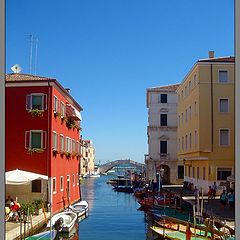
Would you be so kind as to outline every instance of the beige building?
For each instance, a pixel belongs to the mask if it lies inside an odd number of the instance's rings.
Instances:
[[[184,170],[182,162],[178,164],[177,153],[177,97],[176,90],[179,86],[179,84],[175,84],[173,85],[155,87],[147,89],[147,97],[148,119],[148,127],[147,131],[148,139],[148,153],[145,157],[146,169],[146,176],[147,180],[152,180],[156,181],[158,174],[162,175],[162,184],[175,183],[183,183],[183,175]]]
[[[80,169],[81,177],[93,174],[94,172],[95,154],[95,150],[94,148],[91,140],[82,140],[81,154],[82,156],[81,161],[80,165],[81,163]]]
[[[234,173],[234,57],[224,57],[214,58],[214,52],[210,51],[207,59],[198,60],[186,76],[181,85],[177,88],[178,100],[178,130],[177,134],[178,138],[178,161],[184,164],[184,180],[192,183],[200,188],[203,187],[205,193],[215,180],[219,186],[226,183],[227,177]]]

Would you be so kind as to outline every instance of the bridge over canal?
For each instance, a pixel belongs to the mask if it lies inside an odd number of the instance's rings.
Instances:
[[[123,164],[127,164],[131,165],[131,167],[138,169],[141,171],[145,171],[146,166],[144,166],[146,165],[129,159],[125,160],[117,160],[110,162],[108,162],[104,164],[98,166],[99,168],[100,173],[104,173],[113,168]]]

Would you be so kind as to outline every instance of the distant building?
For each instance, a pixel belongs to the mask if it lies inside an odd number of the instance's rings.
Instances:
[[[147,131],[148,139],[148,153],[145,157],[146,169],[146,176],[147,180],[152,180],[157,181],[157,174],[162,174],[162,183],[179,183],[183,181],[183,167],[182,163],[178,164],[177,157],[177,97],[176,90],[179,86],[179,84],[149,88],[147,90],[148,125]],[[164,171],[160,169],[164,169]]]
[[[95,150],[94,148],[91,140],[82,140],[81,145],[82,145],[81,156],[82,154],[81,169],[81,176],[84,176],[93,174],[95,171],[94,172],[95,156]]]
[[[52,201],[53,212],[60,211],[64,206],[79,200],[79,165],[81,148],[80,144],[81,130],[81,117],[80,112],[82,108],[74,99],[66,89],[55,79],[18,73],[6,74],[6,171],[18,169],[46,175],[51,179]],[[25,201],[30,202],[35,199],[42,199],[49,202],[51,201],[48,191],[50,186],[43,180],[35,180],[29,185],[23,188],[7,185],[6,192],[13,197],[18,197],[19,201]]]
[[[209,185],[216,181],[218,185],[224,184],[229,176],[234,173],[234,57],[224,57],[214,58],[214,52],[210,52],[209,58],[198,60],[188,73],[182,83],[177,90],[178,98],[178,156],[179,162],[185,165],[184,180],[192,183],[200,188],[201,186],[206,192]]]

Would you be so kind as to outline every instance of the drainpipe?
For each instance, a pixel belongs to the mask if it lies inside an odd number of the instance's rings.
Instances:
[[[213,153],[213,139],[214,141],[213,136],[214,132],[213,131],[213,73],[212,64],[210,65],[211,69],[211,150]]]

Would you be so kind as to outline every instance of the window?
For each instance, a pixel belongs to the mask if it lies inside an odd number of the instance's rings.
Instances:
[[[28,149],[41,149],[45,148],[46,144],[46,133],[45,131],[37,130],[30,130],[25,132],[25,148]]]
[[[79,185],[79,176],[77,172],[76,175],[76,184]]]
[[[185,111],[185,122],[187,122],[188,118],[187,119],[188,114],[187,113],[187,108]]]
[[[185,166],[184,170],[185,172],[186,177],[187,175],[187,166]]]
[[[160,141],[160,154],[167,154],[167,141]]]
[[[197,102],[195,101],[194,106],[194,110],[196,116],[197,113]]]
[[[184,137],[182,137],[182,150],[184,150]]]
[[[42,110],[46,109],[47,104],[46,106],[47,100],[46,102],[47,95],[42,93],[32,93],[34,94],[30,94],[26,96],[26,109],[29,110],[33,110],[35,109]]]
[[[187,93],[187,86],[185,86],[185,98],[188,94]]]
[[[54,97],[54,112],[57,112],[55,113],[59,112],[59,101],[57,97],[55,95]]]
[[[167,126],[167,114],[160,114],[160,125],[163,126]]]
[[[197,130],[195,130],[194,133],[194,146],[197,147]]]
[[[192,167],[192,177],[195,178],[195,167]]]
[[[53,148],[54,150],[58,150],[58,142],[57,139],[58,141],[58,136],[56,132],[53,132]]]
[[[183,101],[183,89],[181,92],[181,98]]]
[[[191,90],[192,85],[191,87],[191,81],[189,81],[189,94]]]
[[[66,107],[64,103],[62,101],[61,104],[61,116],[65,117],[66,109]]]
[[[187,151],[188,147],[187,135],[185,137],[185,148]]]
[[[217,168],[217,180],[227,180],[227,177],[231,175],[231,169],[229,168]]]
[[[41,180],[34,180],[30,183],[32,183],[32,192],[37,193],[41,193]]]
[[[60,176],[60,191],[64,191],[64,177],[62,176]]]
[[[72,178],[73,186],[75,186],[75,175],[73,173]]]
[[[184,179],[184,166],[180,166],[179,164],[178,169],[178,179]]]
[[[70,197],[70,177],[71,176],[67,175],[67,197]]]
[[[191,150],[192,146],[192,137],[190,132],[189,137],[189,147]]]
[[[188,169],[188,176],[191,177],[191,166],[189,166]]]
[[[180,95],[178,93],[178,102],[180,102]]]
[[[189,120],[191,120],[191,116],[192,112],[191,106],[189,106]]]
[[[227,83],[228,81],[228,71],[224,70],[220,70],[219,73],[219,83]]]
[[[183,123],[183,113],[181,114],[182,116],[182,125]]]
[[[66,151],[70,153],[71,151],[71,139],[68,137],[66,137]]]
[[[220,146],[228,146],[229,144],[229,140],[230,142],[229,137],[229,129],[220,129]]]
[[[198,75],[194,74],[194,86],[196,86],[197,82],[197,76]]]
[[[60,151],[63,152],[64,152],[65,148],[64,150],[64,136],[62,135],[60,135]]]
[[[160,94],[161,98],[161,103],[167,103],[167,94]]]
[[[178,117],[178,126],[180,126],[180,114]]]
[[[225,113],[223,112],[228,112],[229,110],[229,104],[228,99],[220,99],[219,102],[219,111]]]
[[[52,189],[54,195],[56,192],[56,178],[54,178],[56,177],[52,178]]]
[[[178,150],[180,150],[180,137],[178,140]]]
[[[207,168],[203,167],[203,180],[205,180],[206,176],[206,169]]]

